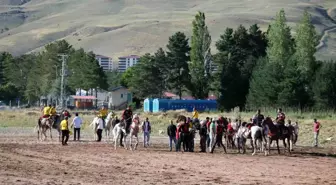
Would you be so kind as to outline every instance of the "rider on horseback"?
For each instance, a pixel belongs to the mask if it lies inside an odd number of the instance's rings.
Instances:
[[[107,119],[108,111],[104,105],[101,109],[100,111],[99,109],[99,115],[103,121],[103,127],[104,129],[106,125],[105,121],[106,117]]]
[[[278,124],[279,128],[281,134],[283,134],[283,130],[285,122],[285,118],[286,118],[285,114],[283,113],[281,107],[280,109],[279,107],[278,112],[276,119],[276,123]]]
[[[129,129],[132,122],[132,119],[133,113],[130,106],[128,106],[126,110],[125,109],[122,115],[122,118],[125,122],[126,120],[126,133],[129,133],[130,130]]]
[[[252,119],[254,125],[256,125],[261,126],[262,122],[265,118],[264,119],[264,115],[262,115],[260,110],[259,108],[257,112]]]

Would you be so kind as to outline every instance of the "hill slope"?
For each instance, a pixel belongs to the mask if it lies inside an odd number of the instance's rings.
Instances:
[[[0,0],[0,28],[3,32],[0,36],[0,51],[8,51],[16,55],[38,50],[46,44],[59,39],[66,39],[76,47],[81,47],[99,54],[107,55],[116,58],[121,55],[136,54],[143,54],[147,52],[153,52],[159,47],[165,47],[169,36],[178,31],[184,31],[189,37],[191,32],[191,22],[199,9],[205,13],[214,44],[227,26],[235,28],[240,24],[248,26],[255,23],[260,24],[264,30],[280,9],[284,8],[291,26],[295,26],[302,14],[303,10],[307,8],[313,16],[313,22],[320,33],[325,35],[319,49],[318,58],[330,59],[336,53],[336,25],[334,20],[336,13],[332,8],[336,7],[336,3],[329,0],[225,0],[168,0],[143,0],[139,1],[131,0],[13,0]]]

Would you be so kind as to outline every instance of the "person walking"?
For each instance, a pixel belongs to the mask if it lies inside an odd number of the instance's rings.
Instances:
[[[206,147],[207,131],[207,121],[205,120],[204,119],[201,123],[199,132],[200,138],[200,144],[201,152],[206,152]]]
[[[148,116],[145,121],[144,121],[142,126],[142,130],[144,134],[144,147],[149,146],[150,135],[151,131],[151,125],[149,121]]]
[[[226,149],[222,141],[224,129],[224,126],[218,121],[216,121],[216,128],[215,141],[214,145],[213,145],[211,150],[210,153],[213,153],[214,149],[216,145],[217,144],[218,144],[223,147],[225,153],[226,153]]]
[[[214,120],[213,118],[209,128],[209,136],[210,142],[208,148],[209,148],[209,152],[213,151],[212,150],[212,148],[215,144],[216,127],[216,120],[214,117]]]
[[[322,126],[321,126],[320,122],[317,121],[317,119],[314,119],[314,131],[313,129],[314,133],[314,144],[313,142],[314,147],[318,147],[318,142],[319,132]]]
[[[62,145],[68,145],[67,142],[69,138],[69,134],[68,121],[68,117],[65,117],[64,120],[63,119],[60,125],[61,125],[62,139]]]
[[[176,135],[176,131],[177,129],[175,125],[174,124],[173,119],[172,121],[171,119],[170,124],[167,128],[167,133],[169,137],[169,147],[171,152],[172,150],[172,142],[174,142],[175,147],[175,151],[177,151]]]
[[[77,137],[78,142],[80,139],[80,131],[82,123],[82,119],[78,116],[78,113],[76,113],[71,125],[71,128],[74,127],[74,141],[76,141],[76,135]]]
[[[97,131],[97,135],[98,137],[97,142],[100,142],[102,138],[102,132],[104,128],[104,123],[102,119],[99,119],[98,124]]]

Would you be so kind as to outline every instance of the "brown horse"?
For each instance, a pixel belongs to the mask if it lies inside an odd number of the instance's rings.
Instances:
[[[263,128],[267,130],[267,139],[268,155],[270,152],[270,148],[272,141],[276,141],[277,148],[278,152],[279,155],[280,153],[279,144],[279,140],[283,140],[283,144],[286,151],[286,147],[290,155],[292,148],[293,134],[292,136],[293,130],[292,132],[292,127],[287,127],[283,125],[282,128],[282,134],[281,132],[280,125],[275,125],[270,117],[266,117],[266,118],[262,123]],[[286,141],[287,139],[287,143],[286,145]],[[288,148],[287,148],[287,144],[288,144]]]

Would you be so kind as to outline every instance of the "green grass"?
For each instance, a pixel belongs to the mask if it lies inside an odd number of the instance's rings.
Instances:
[[[287,119],[291,119],[293,123],[293,121],[298,121],[300,129],[299,132],[299,139],[298,144],[301,145],[308,146],[312,145],[313,137],[313,119],[317,118],[323,126],[320,132],[320,142],[322,146],[331,147],[336,147],[336,114],[332,111],[301,112],[293,111],[286,112]],[[26,110],[22,111],[0,111],[0,127],[34,127],[36,124],[40,113],[36,111]],[[152,124],[153,131],[152,134],[158,136],[161,129],[165,134],[167,126],[170,124],[170,119],[175,121],[177,116],[181,114],[191,117],[191,113],[189,113],[182,111],[169,111],[165,114],[161,113],[144,113],[139,110],[134,112],[139,114],[142,120],[148,117]],[[223,115],[230,118],[234,118],[241,117],[245,121],[249,120],[256,112],[239,112],[238,110],[234,110],[231,112],[221,113],[217,112],[203,113],[200,114],[200,119],[205,119],[205,117],[218,117],[219,115]],[[94,117],[93,112],[79,112],[81,117],[84,121],[84,130],[87,130],[89,125]],[[263,111],[264,116],[270,116],[274,118],[276,114],[275,111]],[[120,118],[121,112],[117,112],[117,114]],[[331,138],[330,142],[327,140]]]

